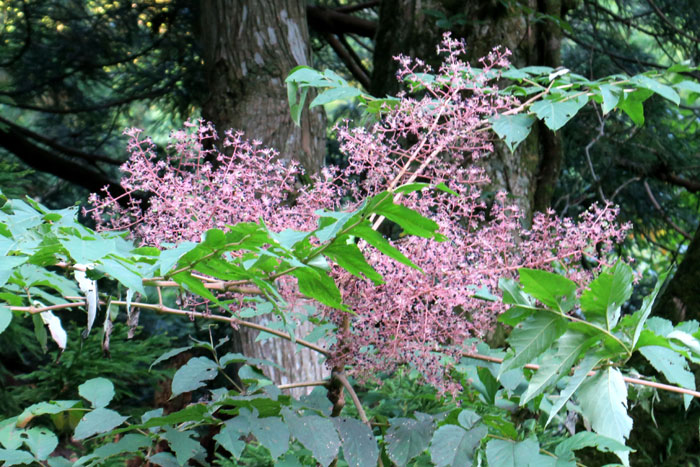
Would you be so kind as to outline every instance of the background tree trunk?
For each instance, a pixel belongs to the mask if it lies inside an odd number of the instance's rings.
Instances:
[[[214,123],[220,135],[228,128],[245,131],[245,138],[261,140],[263,144],[279,151],[282,159],[299,161],[308,172],[315,172],[321,167],[325,152],[325,117],[320,109],[311,112],[304,110],[300,126],[295,126],[290,116],[284,80],[293,67],[311,64],[305,1],[299,0],[208,0],[201,4],[201,40],[209,95],[202,107],[203,118]],[[245,355],[272,360],[284,368],[284,373],[268,366],[262,370],[278,384],[321,379],[328,374],[324,364],[319,362],[319,355],[307,349],[297,350],[295,345],[281,339],[271,339],[255,343],[258,332],[241,329],[239,343]],[[310,331],[311,327],[302,325],[296,331],[301,337]],[[259,317],[258,322],[265,321],[265,317]],[[295,390],[297,394],[305,390]]]

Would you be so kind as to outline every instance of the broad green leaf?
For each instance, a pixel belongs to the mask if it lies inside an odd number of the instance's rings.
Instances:
[[[366,261],[364,256],[355,243],[349,243],[335,242],[325,249],[323,253],[336,262],[341,267],[352,274],[361,279],[368,278],[376,285],[384,283],[382,276]]]
[[[604,84],[600,86],[600,90],[602,97],[603,101],[602,105],[603,115],[607,114],[616,107],[619,101],[622,91],[619,87],[612,85],[608,84]]]
[[[144,419],[141,428],[150,428],[168,425],[173,425],[186,422],[201,422],[208,410],[207,406],[204,404],[192,404],[183,409],[164,416],[160,416],[156,413],[149,412],[150,416],[146,419]]]
[[[206,288],[200,279],[193,277],[190,271],[184,271],[173,276],[172,279],[187,290],[211,301],[218,304],[221,302]]]
[[[44,353],[48,352],[47,342],[48,336],[44,322],[39,314],[32,314],[32,319],[34,327],[34,333],[41,348]]]
[[[675,84],[674,85],[675,88],[681,90],[689,91],[693,93],[700,94],[700,83],[694,81],[686,80]]]
[[[601,358],[595,355],[587,355],[582,361],[569,380],[565,388],[561,392],[550,412],[546,425],[548,425],[551,421],[561,409],[564,406],[583,383],[590,371],[597,365]]]
[[[648,296],[643,299],[643,304],[640,310],[639,310],[632,315],[633,322],[635,326],[632,342],[632,347],[636,350],[639,338],[642,331],[652,310],[654,302],[663,285],[665,282],[666,275],[662,274],[658,279],[653,292]]]
[[[535,113],[540,120],[544,120],[545,124],[553,131],[556,131],[565,125],[588,101],[587,95],[582,94],[575,97],[573,95],[565,100],[554,100],[546,98],[535,102],[531,105],[530,110]]]
[[[10,466],[26,464],[30,465],[35,463],[35,458],[28,452],[20,450],[10,449],[0,449],[0,460],[3,466]]]
[[[474,453],[481,441],[488,433],[488,428],[483,425],[479,425],[469,430],[466,430],[459,426],[453,425],[444,425],[436,430],[432,438],[430,449],[432,462],[438,467],[451,466],[466,466],[472,464]]]
[[[407,234],[413,235],[426,238],[432,238],[436,236],[435,234],[439,227],[436,222],[423,216],[417,212],[400,204],[394,204],[390,197],[379,204],[372,210],[401,226]]]
[[[319,210],[315,213],[320,216],[319,223],[323,221],[327,223],[326,219],[331,219],[331,222],[315,231],[314,234],[318,240],[324,243],[334,237],[345,227],[349,220],[358,215],[354,212],[349,212],[335,213],[331,216],[327,211]]]
[[[381,234],[374,230],[366,222],[355,227],[348,232],[349,235],[353,235],[363,239],[372,246],[382,253],[399,262],[420,271],[421,269],[396,248],[389,243]]]
[[[656,80],[644,75],[638,75],[630,78],[631,83],[643,88],[648,89],[670,101],[677,105],[680,103],[680,96],[669,86],[663,84]]]
[[[159,357],[149,366],[149,372],[152,368],[152,367],[179,354],[188,350],[192,349],[194,347],[191,345],[189,346],[172,349],[168,351]]]
[[[229,432],[225,435],[230,438],[237,432],[236,436],[246,436],[251,432],[259,442],[269,450],[273,458],[276,459],[286,452],[289,448],[290,431],[285,423],[278,417],[271,417],[259,418],[257,409],[253,408],[252,410],[242,407],[235,418],[226,423],[226,428]],[[236,450],[240,446],[236,443],[232,443],[232,449]]]
[[[611,270],[600,274],[583,293],[580,300],[582,310],[589,321],[603,324],[607,330],[612,330],[617,324],[619,320],[621,307],[630,297],[632,293],[633,272],[629,266],[619,261]]]
[[[59,401],[41,402],[32,405],[25,409],[17,418],[17,425],[24,428],[34,417],[46,414],[56,414],[67,410],[75,406],[80,401],[74,400],[57,400]]]
[[[186,241],[179,244],[175,247],[171,249],[162,250],[159,260],[159,269],[161,275],[166,276],[177,263],[181,257],[198,245],[193,242]]]
[[[583,431],[565,439],[556,445],[555,452],[559,457],[563,457],[566,453],[581,449],[588,447],[594,447],[601,452],[632,451],[631,448],[613,439],[588,431]]]
[[[117,253],[117,248],[115,240],[111,238],[81,238],[72,237],[60,240],[61,243],[68,252],[73,260],[77,263],[86,264],[94,263],[110,254]]]
[[[359,89],[349,86],[340,86],[326,90],[321,93],[310,103],[309,108],[312,108],[319,105],[323,105],[338,100],[348,100],[361,95],[362,93]]]
[[[14,271],[13,270],[26,262],[29,258],[25,256],[0,256],[0,287],[4,286]]]
[[[80,396],[90,401],[94,409],[95,408],[106,407],[115,395],[114,386],[110,380],[100,377],[89,380],[79,386],[78,388]]]
[[[524,114],[519,114],[515,115],[499,115],[490,119],[493,130],[505,143],[510,150],[514,151],[521,142],[525,140],[530,133],[532,126],[536,119],[530,115]]]
[[[390,459],[400,466],[404,466],[412,459],[420,454],[427,448],[432,437],[434,426],[434,421],[432,416],[415,411],[414,416],[417,418],[397,418],[390,420],[390,426],[387,430],[385,437],[386,447],[386,451]]]
[[[222,447],[228,451],[237,459],[239,459],[247,443],[239,439],[242,435],[236,425],[236,418],[226,421],[219,432],[212,438],[219,443]]]
[[[477,413],[473,411],[468,409],[463,409],[458,416],[458,421],[461,426],[468,430],[474,427],[481,418]]]
[[[565,313],[571,310],[574,306],[576,298],[576,284],[567,278],[557,274],[546,271],[526,268],[520,268],[518,272],[523,291],[532,296],[547,306]]]
[[[675,328],[672,332],[667,335],[667,338],[676,341],[680,342],[683,346],[687,348],[696,355],[700,356],[700,341],[694,337],[690,334]]]
[[[506,359],[501,366],[499,372],[499,379],[507,371],[512,369],[521,367],[528,363],[530,363],[541,354],[552,346],[556,339],[560,337],[566,330],[566,319],[551,313],[540,312],[528,318],[512,331],[508,341],[516,354],[511,357]]]
[[[306,296],[317,300],[325,305],[338,309],[345,309],[340,292],[334,280],[323,271],[312,267],[304,267],[302,268],[297,268],[290,272],[290,275],[296,277],[300,292]]]
[[[141,452],[150,446],[152,442],[150,438],[144,435],[131,433],[125,435],[116,442],[104,445],[97,448],[93,452],[78,459],[73,465],[78,466],[84,465],[96,460],[101,462],[110,457],[121,454],[131,454]]]
[[[153,455],[148,458],[150,463],[157,465],[161,467],[181,467],[174,455],[168,452],[160,452]]]
[[[171,427],[167,427],[162,435],[162,437],[168,441],[171,448],[175,453],[176,458],[179,464],[183,466],[203,448],[198,440],[192,438],[197,436],[197,434],[194,430],[179,431]]]
[[[540,448],[539,444],[535,438],[529,438],[520,442],[506,440],[494,439],[490,440],[486,446],[486,455],[489,467],[554,467],[556,462],[554,458],[540,454]]]
[[[618,108],[625,112],[637,126],[643,126],[645,120],[644,113],[643,103],[653,92],[645,89],[641,89],[631,93],[627,93],[623,94],[624,98],[619,101]]]
[[[73,438],[77,440],[85,439],[96,434],[104,433],[112,430],[126,421],[128,417],[122,415],[112,410],[104,408],[99,408],[84,415],[76,427]]]
[[[639,351],[657,371],[661,372],[670,383],[675,384],[687,389],[695,390],[695,376],[689,369],[685,358],[678,353],[668,348],[656,346],[647,346],[639,349]],[[686,411],[693,398],[691,395],[683,394]]]
[[[558,347],[556,352],[545,357],[539,369],[531,379],[526,392],[521,398],[520,405],[524,405],[569,372],[578,357],[592,342],[588,336],[574,331],[568,330],[558,340]]]
[[[624,444],[631,431],[633,422],[627,413],[627,389],[622,375],[618,369],[609,367],[599,371],[592,377],[583,382],[577,393],[583,415],[589,420],[594,431],[599,434],[610,438]],[[616,451],[615,452],[625,465],[629,465],[629,451]]]
[[[285,407],[282,411],[285,420],[293,437],[299,441],[302,445],[311,451],[315,459],[324,467],[328,466],[338,454],[341,443],[336,430],[330,419],[315,415],[308,415],[300,416]]]
[[[12,311],[8,308],[4,306],[0,305],[0,334],[5,331],[5,330],[9,325],[13,317]]]
[[[494,377],[489,368],[481,367],[477,367],[476,370],[478,377],[478,379],[481,384],[483,392],[482,392],[487,401],[491,404],[495,404],[495,399],[498,391],[501,385],[498,380]]]
[[[51,453],[55,450],[58,445],[58,437],[51,431],[44,427],[34,427],[25,431],[24,436],[24,441],[37,459],[42,460],[46,460]]]
[[[360,467],[365,466],[376,466],[379,455],[379,449],[374,435],[369,427],[357,419],[345,417],[333,417],[332,420],[340,436],[342,443],[343,454],[348,465]]]
[[[175,397],[182,393],[192,391],[206,385],[205,381],[213,379],[218,375],[218,365],[213,361],[206,357],[193,357],[183,366],[178,369],[173,377],[172,384],[172,397]]]
[[[145,288],[144,288],[141,276],[127,267],[119,261],[109,258],[103,259],[96,265],[96,269],[109,275],[129,289],[131,289],[144,295],[146,294]]]

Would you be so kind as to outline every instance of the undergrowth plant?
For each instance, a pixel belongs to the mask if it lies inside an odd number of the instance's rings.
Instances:
[[[99,465],[116,460],[164,465],[249,463],[382,465],[432,462],[436,465],[576,465],[575,451],[587,447],[613,452],[628,465],[630,447],[624,446],[633,424],[627,413],[627,382],[683,392],[686,408],[698,394],[686,365],[700,358],[698,323],[673,324],[649,315],[655,292],[634,315],[621,316],[621,308],[631,295],[633,273],[624,263],[608,264],[605,252],[625,235],[611,206],[594,207],[577,221],[537,213],[529,230],[522,227],[520,212],[501,194],[488,204],[480,191],[488,179],[474,162],[491,151],[490,129],[513,147],[523,140],[536,117],[556,130],[590,100],[601,104],[606,112],[619,107],[637,122],[640,103],[653,92],[675,101],[685,87],[662,84],[663,76],[615,77],[594,82],[564,71],[508,68],[507,52],[494,51],[475,69],[460,59],[465,45],[446,36],[440,48],[446,60],[435,72],[417,60],[402,58],[399,76],[409,89],[395,98],[375,99],[354,90],[334,74],[299,67],[288,78],[292,115],[298,120],[309,87],[327,88],[310,105],[319,105],[338,98],[359,97],[378,120],[367,127],[339,126],[338,135],[349,162],[347,169],[328,169],[301,187],[302,168],[278,161],[275,152],[229,131],[217,151],[215,129],[201,121],[173,134],[170,156],[160,159],[152,142],[131,129],[123,197],[93,196],[90,212],[100,228],[96,232],[76,222],[76,208],[53,211],[32,200],[5,200],[0,212],[0,333],[15,319],[31,319],[38,341],[45,346],[49,334],[61,352],[80,343],[62,327],[61,312],[86,309],[86,336],[101,317],[103,342],[111,340],[115,322],[123,320],[134,330],[140,313],[149,311],[252,328],[316,351],[333,369],[330,380],[275,386],[258,368],[277,363],[223,350],[224,340],[194,341],[191,345],[170,349],[151,364],[155,367],[186,352],[197,351],[172,377],[172,396],[192,394],[191,404],[169,413],[157,408],[136,415],[120,413],[114,405],[115,383],[99,375],[78,385],[76,398],[38,402],[0,423],[0,459],[6,464]],[[413,384],[427,384],[421,404],[405,399],[403,412],[368,392],[356,392],[357,382],[375,384],[374,375],[406,374]],[[314,300],[323,315],[314,334],[327,336],[328,348],[297,334],[288,310],[301,298]],[[638,352],[676,388],[624,376],[630,358]],[[513,328],[508,339],[510,350],[490,349],[477,342],[499,322]],[[59,424],[73,432],[69,457],[57,453]],[[248,316],[273,314],[283,325],[275,328],[248,321]],[[319,386],[297,400],[281,391],[295,386]],[[593,431],[582,430],[570,422],[571,414],[581,414]],[[498,89],[500,77],[529,83]],[[118,284],[100,294],[97,282]],[[579,266],[585,254],[593,270]]]

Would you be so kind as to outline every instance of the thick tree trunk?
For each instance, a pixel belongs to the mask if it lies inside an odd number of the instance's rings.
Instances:
[[[279,151],[282,159],[300,161],[308,172],[316,172],[321,166],[325,151],[325,118],[321,110],[304,111],[300,126],[295,126],[290,116],[284,81],[290,70],[299,65],[310,65],[309,38],[304,0],[207,0],[201,4],[201,38],[209,95],[202,107],[203,117],[215,124],[220,133],[229,128],[244,131],[247,138],[261,140],[263,144]],[[256,343],[257,332],[240,330],[240,344],[245,355],[273,360],[285,369],[284,373],[268,367],[262,369],[278,384],[322,379],[328,372],[319,360],[319,355],[307,349],[297,350],[295,345],[280,339],[270,339]],[[303,325],[297,331],[301,337],[311,330]]]
[[[471,61],[483,56],[496,46],[504,46],[513,52],[511,59],[515,66],[542,65],[555,67],[559,65],[561,32],[557,26],[547,21],[532,22],[518,5],[507,7],[501,1],[413,0],[385,0],[381,3],[379,28],[377,33],[371,91],[376,95],[394,94],[398,86],[395,78],[396,64],[392,57],[402,54],[420,57],[432,64],[437,64],[435,48],[444,30],[438,27],[436,18],[425,13],[430,10],[436,10],[455,20],[450,29],[454,37],[466,39]],[[562,149],[559,137],[541,124],[533,129],[530,137],[513,153],[502,144],[496,144],[496,152],[485,161],[485,167],[492,181],[491,190],[506,190],[528,219],[535,210],[544,210],[549,206],[562,161]],[[527,0],[524,5],[540,13],[563,17],[571,2],[547,0]]]

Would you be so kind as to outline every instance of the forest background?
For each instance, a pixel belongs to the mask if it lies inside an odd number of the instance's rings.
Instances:
[[[362,120],[364,112],[358,100],[347,100],[301,111],[299,125],[293,121],[285,79],[298,64],[332,70],[368,95],[382,97],[398,93],[395,55],[404,54],[438,64],[435,48],[445,30],[466,41],[470,60],[483,56],[498,44],[509,49],[514,67],[541,66],[569,70],[591,79],[623,73],[630,75],[686,64],[679,74],[697,82],[700,20],[693,1],[445,1],[307,2],[297,1],[205,2],[198,4],[178,0],[146,2],[3,1],[0,62],[0,190],[10,198],[29,196],[52,209],[87,202],[88,195],[110,185],[119,194],[120,165],[127,161],[125,127],[141,127],[163,153],[170,132],[199,117],[221,130],[233,128],[278,150],[282,159],[299,161],[310,174],[325,165],[347,165],[333,128],[341,119]],[[603,113],[600,106],[589,105],[559,131],[553,132],[542,120],[535,123],[529,137],[512,152],[501,142],[483,164],[491,180],[486,197],[504,189],[530,223],[535,213],[552,208],[558,215],[575,217],[599,201],[619,204],[621,222],[631,221],[632,229],[617,254],[634,259],[633,268],[641,275],[625,312],[637,311],[662,272],[671,270],[671,277],[657,300],[653,314],[675,322],[700,320],[699,156],[697,90],[691,91],[678,106],[656,94],[644,103],[642,122],[633,120],[628,112]],[[112,375],[124,411],[169,404],[167,389],[174,369],[148,372],[148,366],[167,349],[187,345],[189,335],[206,342],[210,331],[204,323],[143,314],[136,340],[126,341],[126,328],[117,328],[112,338],[112,360],[101,357],[100,339],[93,334],[57,362],[37,345],[30,346],[33,324],[16,319],[0,338],[1,417],[11,417],[33,402],[77,395],[79,384],[92,377]],[[663,400],[653,408],[641,403],[632,411],[638,431],[629,444],[638,451],[640,464],[698,462],[698,402],[685,411],[681,405]],[[291,354],[285,344],[269,339],[257,344],[254,336],[242,334],[231,347],[259,358]],[[417,402],[427,396],[396,374],[383,389],[369,387],[360,393],[369,398],[398,385],[415,410],[428,410]],[[297,366],[298,375],[276,383],[321,379],[325,368],[308,357],[279,363],[286,368]],[[490,335],[490,345],[503,345],[503,336]]]

